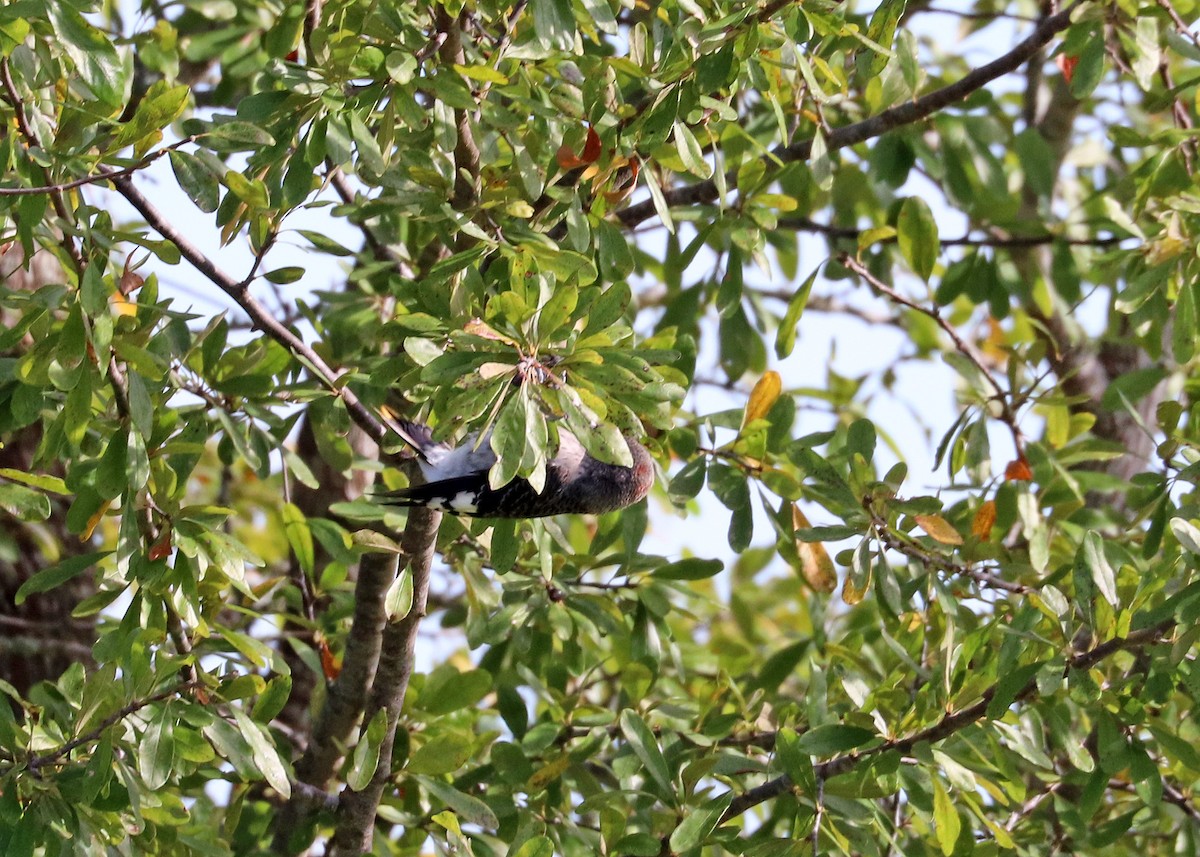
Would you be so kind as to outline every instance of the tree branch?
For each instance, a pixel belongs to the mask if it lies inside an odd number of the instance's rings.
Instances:
[[[412,605],[407,615],[384,628],[380,656],[363,722],[368,724],[379,710],[386,711],[387,727],[379,749],[379,760],[371,782],[361,791],[354,791],[348,785],[342,792],[336,833],[328,851],[329,857],[346,857],[371,851],[376,814],[386,785],[392,778],[392,755],[395,733],[404,697],[413,669],[416,640],[421,620],[426,613],[429,580],[441,512],[416,508],[410,511],[402,545],[403,553],[410,558],[409,570],[412,575],[413,595]]]
[[[116,188],[159,234],[174,243],[184,257],[201,273],[223,291],[248,314],[254,327],[277,341],[308,366],[321,383],[341,399],[351,418],[377,443],[386,435],[386,428],[350,389],[338,383],[338,373],[327,364],[319,354],[273,316],[250,292],[246,282],[240,282],[218,267],[171,223],[134,185],[131,177],[106,170],[105,174]]]
[[[959,247],[1023,248],[1057,244],[1105,248],[1115,246],[1126,240],[1126,236],[1109,235],[1104,237],[1072,238],[1051,233],[1033,235],[988,235],[984,237],[972,237],[968,234],[955,238],[943,238],[938,241],[942,248]],[[822,234],[830,238],[856,242],[865,230],[852,227],[842,227],[821,223],[806,217],[785,217],[778,220],[777,227]],[[876,242],[882,244],[894,244],[898,240],[896,235]]]
[[[29,757],[24,764],[30,772],[36,774],[39,769],[57,761],[79,747],[99,739],[105,731],[130,715],[152,704],[172,698],[197,685],[197,681],[186,681],[146,698],[133,701],[105,718],[92,730],[49,751]]]
[[[903,738],[891,740],[859,753],[838,757],[814,766],[814,774],[825,780],[850,772],[863,761],[886,752],[910,753],[917,744],[939,742],[984,718],[989,704],[997,691],[998,685],[993,685],[985,690],[977,702],[957,712],[947,715],[933,725]],[[1171,619],[1149,628],[1131,632],[1128,636],[1113,638],[1093,649],[1068,658],[1063,674],[1067,675],[1074,670],[1088,670],[1119,651],[1135,649],[1156,643],[1175,626],[1175,620]],[[772,798],[790,791],[794,785],[788,776],[781,775],[735,797],[721,817],[721,825]],[[1027,701],[1037,694],[1037,676],[1030,678],[1014,697],[1014,703]]]
[[[354,593],[354,613],[344,652],[342,669],[337,678],[329,687],[327,697],[314,725],[304,754],[295,766],[296,780],[311,788],[295,792],[276,820],[273,849],[276,853],[292,853],[287,843],[291,834],[301,826],[306,809],[313,804],[311,792],[323,794],[333,776],[336,763],[343,755],[350,736],[363,711],[369,688],[376,675],[386,620],[384,598],[396,574],[396,557],[388,554],[372,553],[365,556],[360,565]]]
[[[1016,69],[1040,50],[1061,30],[1067,27],[1080,0],[1076,0],[1061,11],[1042,20],[1028,37],[1006,54],[966,75],[958,81],[915,100],[898,105],[870,118],[832,131],[827,137],[826,146],[830,152],[857,144],[881,135],[887,131],[925,119],[945,107],[966,97],[992,81]],[[718,197],[717,183],[712,179],[676,188],[663,193],[668,206],[692,206],[711,202]],[[769,165],[807,160],[811,155],[812,139],[793,144],[776,146],[763,160]],[[633,227],[655,215],[653,201],[646,200],[619,212],[617,217],[625,227]],[[725,185],[731,188],[736,187],[738,167],[725,172]]]

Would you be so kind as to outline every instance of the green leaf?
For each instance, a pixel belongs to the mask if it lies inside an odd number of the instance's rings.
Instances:
[[[48,591],[72,579],[112,553],[111,551],[100,551],[83,555],[71,557],[38,572],[26,580],[17,591],[14,601],[19,607],[32,594]]]
[[[251,715],[257,722],[266,724],[273,720],[283,708],[290,696],[292,685],[291,675],[277,675],[268,681],[265,689],[258,697],[254,704]]]
[[[224,176],[224,182],[235,195],[248,205],[254,208],[263,209],[267,208],[269,204],[269,197],[265,186],[261,180],[248,178],[241,173],[229,169]]]
[[[553,857],[554,853],[554,844],[551,839],[543,835],[539,835],[526,840],[512,855],[512,857]]]
[[[117,108],[124,101],[126,81],[129,68],[119,57],[111,40],[89,22],[73,6],[66,3],[49,3],[42,7],[52,22],[55,46],[65,52],[74,66],[76,74],[75,83],[85,86],[109,107]]]
[[[470,758],[475,745],[470,736],[464,733],[452,732],[434,737],[411,754],[405,765],[405,774],[439,775],[452,773],[462,767]]]
[[[894,42],[897,25],[906,8],[907,0],[883,0],[876,8],[872,15],[867,31],[867,39],[885,50],[860,49],[859,54],[860,61],[859,68],[864,72],[864,79],[874,78],[882,73],[892,56],[887,52]],[[868,60],[864,63],[860,62],[864,57]]]
[[[43,521],[50,517],[52,510],[49,498],[43,493],[23,486],[6,483],[0,483],[0,507],[19,520],[26,521]]]
[[[803,788],[814,782],[813,766],[810,754],[800,747],[800,737],[792,728],[784,727],[777,731],[775,739],[775,748],[776,760],[793,784]]]
[[[44,474],[34,473],[8,468],[0,468],[0,478],[6,479],[61,496],[65,496],[71,493],[62,478]]]
[[[298,266],[289,266],[269,271],[262,276],[270,282],[279,285],[284,285],[296,282],[302,278],[306,272],[305,268]]]
[[[1179,288],[1179,292],[1175,305],[1175,317],[1172,329],[1172,340],[1173,352],[1176,362],[1180,364],[1187,364],[1194,355],[1198,328],[1196,292],[1197,285],[1192,282],[1181,282]]]
[[[285,768],[277,750],[269,736],[261,726],[252,720],[240,706],[234,704],[231,708],[237,729],[250,748],[254,764],[274,790],[285,799],[290,796],[290,782]]]
[[[413,582],[411,569],[406,566],[402,568],[389,586],[384,598],[385,614],[390,622],[398,621],[407,616],[411,610],[413,601]]]
[[[703,487],[706,479],[708,461],[705,456],[701,455],[688,462],[672,479],[668,490],[672,497],[681,499],[689,499],[696,496]]]
[[[667,764],[653,733],[642,718],[633,709],[626,709],[621,712],[619,720],[622,732],[634,753],[641,761],[650,777],[659,788],[661,797],[667,799],[674,794],[674,788]]]
[[[556,290],[539,310],[537,324],[539,336],[543,342],[549,341],[550,337],[569,321],[578,301],[578,289],[571,286],[562,286]]]
[[[1085,565],[1090,571],[1100,593],[1112,606],[1117,606],[1119,601],[1115,573],[1105,554],[1103,541],[1100,535],[1094,530],[1090,530],[1086,534],[1081,548]]]
[[[733,794],[730,790],[688,813],[671,834],[669,838],[669,843],[672,853],[680,854],[702,845],[719,823],[722,815],[732,801]]]
[[[418,704],[424,711],[437,716],[445,715],[476,704],[492,691],[494,681],[491,673],[482,669],[476,669],[460,672],[451,665],[443,665],[434,672],[420,694]]]
[[[521,541],[518,537],[518,521],[511,519],[501,519],[495,523],[492,530],[491,547],[491,558],[493,567],[498,574],[505,574],[512,570],[518,555]]]
[[[778,358],[783,359],[792,353],[798,331],[798,326],[810,296],[814,284],[821,267],[817,266],[805,280],[790,299],[783,317],[780,321],[775,343],[775,350]]]
[[[901,206],[897,223],[897,238],[900,251],[914,273],[927,281],[932,273],[940,251],[938,230],[931,211],[927,203],[919,197],[908,197]]]
[[[530,4],[533,14],[534,30],[538,41],[545,50],[558,50],[567,51],[572,48],[575,36],[575,23],[574,14],[570,0],[531,0]]]
[[[510,397],[501,410],[491,437],[491,448],[496,453],[497,459],[489,474],[489,482],[492,488],[498,488],[512,481],[517,475],[525,452],[528,447],[525,418],[525,410],[518,395]]]
[[[996,689],[987,706],[987,716],[991,719],[1000,719],[1046,662],[1040,661],[1009,670],[1002,676],[996,684]]]
[[[1191,553],[1200,555],[1200,529],[1186,519],[1179,517],[1172,517],[1169,523],[1171,531],[1182,546]]]
[[[120,128],[115,136],[113,148],[118,149],[136,143],[151,135],[161,136],[161,131],[181,115],[188,102],[190,95],[190,88],[186,85],[171,86],[164,81],[156,81],[147,92],[145,97],[140,101],[133,117]]]
[[[948,794],[939,777],[932,777],[934,792],[934,817],[937,841],[946,857],[952,857],[961,829],[961,820]]]
[[[306,574],[312,576],[315,568],[315,552],[312,531],[304,514],[294,503],[284,503],[279,511],[284,525],[284,533],[291,549],[302,571]]]
[[[478,825],[487,830],[494,830],[500,825],[495,814],[487,804],[477,798],[459,791],[448,784],[429,777],[418,776],[418,780],[424,789],[444,803],[465,822]]]
[[[387,710],[380,708],[373,716],[366,729],[361,732],[353,754],[352,763],[346,779],[347,785],[355,791],[361,791],[367,787],[375,775],[380,759],[380,746],[387,731]]]
[[[702,149],[695,137],[687,126],[680,121],[676,121],[673,126],[673,133],[676,149],[684,166],[691,174],[703,179],[709,178],[712,174],[712,166],[705,160]]]
[[[588,312],[588,321],[587,328],[583,330],[584,337],[597,331],[606,330],[625,316],[625,311],[629,309],[629,305],[633,298],[627,282],[615,282],[599,296]],[[624,238],[621,245],[624,246]]]
[[[800,735],[797,742],[797,750],[812,756],[825,756],[845,752],[863,745],[875,739],[876,735],[873,731],[861,727],[832,723],[818,726],[808,730]]]
[[[164,786],[172,774],[175,756],[174,725],[170,702],[159,706],[147,726],[138,745],[138,763],[139,771],[148,789],[156,790]]]
[[[710,578],[720,572],[724,567],[723,561],[716,559],[704,559],[697,557],[692,557],[670,563],[656,568],[652,573],[653,577],[666,580],[697,580]]]

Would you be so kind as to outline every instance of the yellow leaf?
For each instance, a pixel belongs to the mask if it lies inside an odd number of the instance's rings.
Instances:
[[[84,530],[79,537],[80,541],[87,541],[91,538],[96,527],[110,508],[112,503],[111,499],[102,504],[97,510],[88,520]]]
[[[848,574],[843,582],[842,593],[842,599],[846,604],[851,606],[856,605],[862,601],[870,587],[871,579],[871,574],[867,575],[866,579],[861,582],[861,586],[856,585],[853,576]]]
[[[835,589],[837,581],[834,565],[823,543],[796,540],[796,547],[802,563],[801,570],[806,581],[815,591],[828,593]],[[792,508],[794,529],[810,528],[811,524],[797,505],[793,504]]]
[[[763,418],[778,399],[781,391],[781,379],[779,374],[772,370],[767,370],[754,386],[746,406],[742,425],[742,429],[757,419]]]
[[[528,779],[527,788],[532,792],[540,791],[552,782],[560,778],[571,764],[571,757],[565,753],[540,768]]]
[[[946,545],[961,545],[963,541],[961,535],[945,519],[938,515],[914,515],[913,517],[917,524],[934,540]]]
[[[972,523],[972,535],[982,539],[989,539],[997,514],[995,501],[989,500],[979,506]]]

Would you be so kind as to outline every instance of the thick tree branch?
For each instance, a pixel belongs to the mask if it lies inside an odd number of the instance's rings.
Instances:
[[[409,572],[412,576],[413,594],[412,606],[407,615],[384,628],[380,656],[363,722],[368,724],[379,710],[386,710],[387,726],[380,747],[377,768],[369,784],[360,792],[347,787],[342,791],[337,829],[329,850],[330,857],[347,857],[371,851],[376,814],[386,785],[392,778],[392,755],[395,733],[406,690],[413,671],[415,648],[420,622],[426,613],[428,589],[437,531],[442,517],[441,513],[425,509],[410,510],[402,547],[405,555],[410,558]]]
[[[454,151],[455,173],[454,189],[451,204],[456,210],[463,211],[473,206],[477,197],[477,184],[480,168],[480,154],[475,141],[469,112],[459,108],[455,111],[456,123],[456,143]],[[444,6],[438,4],[435,19],[438,33],[445,36],[438,48],[439,60],[447,67],[466,64],[466,59],[462,39],[462,29],[460,21],[449,14]]]
[[[289,837],[300,827],[308,807],[314,804],[310,795],[324,792],[334,775],[337,762],[343,755],[351,734],[363,711],[369,688],[376,674],[386,619],[384,598],[396,574],[396,556],[375,552],[365,556],[359,567],[354,596],[354,613],[343,656],[342,668],[336,680],[329,686],[326,700],[313,726],[305,752],[295,767],[296,780],[311,788],[295,792],[276,820],[273,851],[283,854],[290,853]]]
[[[915,100],[898,105],[870,118],[832,131],[825,142],[830,152],[877,137],[890,130],[917,122],[930,116],[947,106],[963,99],[992,81],[1015,70],[1039,51],[1060,31],[1068,26],[1072,14],[1079,4],[1077,0],[1061,11],[1042,20],[1028,37],[1008,53],[966,75],[958,81]],[[694,184],[675,188],[663,193],[668,206],[691,206],[710,203],[718,197],[717,183],[711,179]],[[763,160],[768,165],[806,160],[811,156],[812,140],[806,140],[794,144],[777,146]],[[618,212],[617,217],[625,227],[633,227],[654,216],[655,210],[652,200],[647,200]],[[731,168],[725,175],[725,184],[731,188],[736,187],[738,168]]]

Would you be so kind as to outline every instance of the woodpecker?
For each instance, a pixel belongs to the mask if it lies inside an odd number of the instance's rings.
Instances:
[[[648,451],[634,439],[626,438],[633,461],[632,468],[603,462],[589,455],[575,436],[560,428],[559,447],[555,456],[546,462],[545,488],[539,492],[523,477],[494,489],[489,486],[488,472],[497,459],[490,445],[490,435],[477,444],[478,435],[469,435],[458,446],[433,441],[430,427],[409,421],[398,421],[402,438],[413,448],[426,483],[381,495],[383,503],[406,507],[423,507],[458,515],[497,518],[533,518],[564,514],[600,514],[629,506],[645,497],[655,481],[653,463]]]

